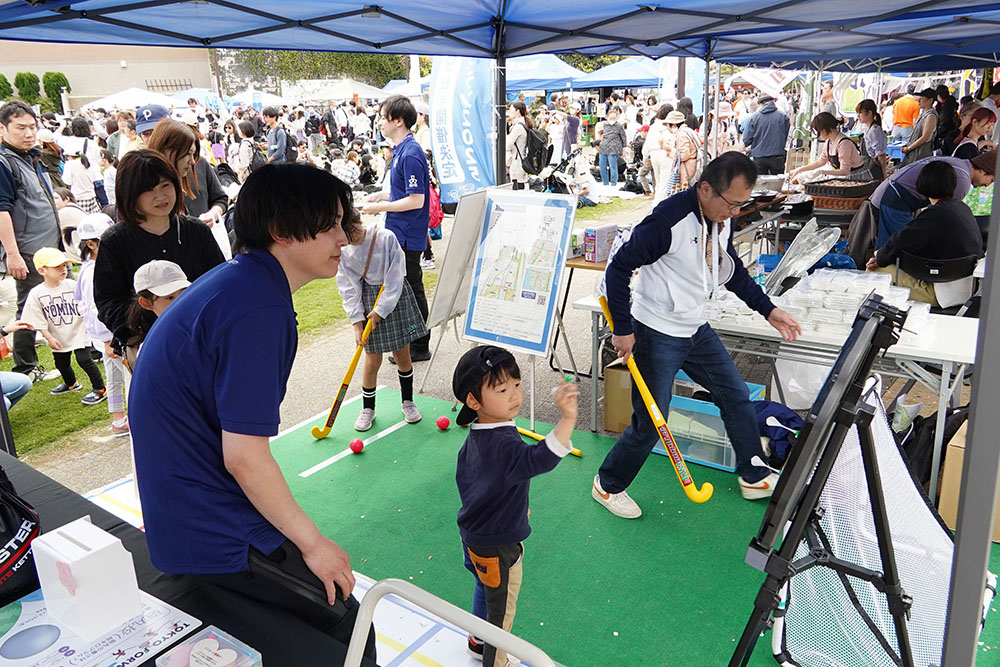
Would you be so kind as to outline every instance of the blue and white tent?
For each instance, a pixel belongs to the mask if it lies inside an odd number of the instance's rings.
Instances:
[[[655,88],[660,87],[663,77],[658,64],[649,58],[639,56],[619,61],[578,78],[574,81],[574,87],[581,89],[593,89],[607,87],[622,87]]]
[[[581,70],[573,67],[556,56],[549,54],[541,54],[507,59],[506,66],[506,87],[508,91],[535,90],[561,90],[575,87],[573,82],[584,74]]]

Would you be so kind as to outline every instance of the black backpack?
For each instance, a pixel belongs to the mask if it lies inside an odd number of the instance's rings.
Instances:
[[[535,175],[539,174],[542,170],[550,161],[554,147],[548,145],[547,137],[545,133],[535,128],[526,128],[526,136],[525,151],[521,158],[522,167],[527,174]]]
[[[251,143],[252,149],[250,164],[248,166],[248,171],[251,173],[257,169],[267,164],[267,159],[256,142],[251,139],[244,139],[244,141],[248,141]]]
[[[39,519],[36,511],[18,495],[2,467],[0,467],[0,545],[0,555],[3,559],[0,563],[0,607],[7,605],[38,588],[38,581],[30,546],[31,541],[39,535],[40,531]]]
[[[287,130],[280,127],[278,131],[285,133],[285,152],[284,156],[287,163],[295,163],[298,158],[298,150],[297,152],[298,139],[293,137]]]

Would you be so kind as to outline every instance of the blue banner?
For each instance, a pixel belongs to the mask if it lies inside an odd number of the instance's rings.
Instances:
[[[492,112],[493,78],[492,63],[489,59],[443,56],[434,56],[430,90],[430,127],[432,138],[432,150],[439,183],[441,203],[456,203],[460,196],[496,184],[491,139],[494,131]]]

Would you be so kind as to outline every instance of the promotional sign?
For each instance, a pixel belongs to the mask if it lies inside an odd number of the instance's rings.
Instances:
[[[494,133],[492,112],[493,78],[492,64],[488,59],[434,56],[433,60],[430,97],[432,148],[442,203],[456,203],[460,196],[496,184],[490,138]]]

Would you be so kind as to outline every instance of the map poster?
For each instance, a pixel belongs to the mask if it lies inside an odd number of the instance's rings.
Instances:
[[[575,197],[523,191],[490,190],[487,196],[484,221],[475,260],[464,334],[464,338],[540,356],[548,353],[561,281],[576,208]]]

